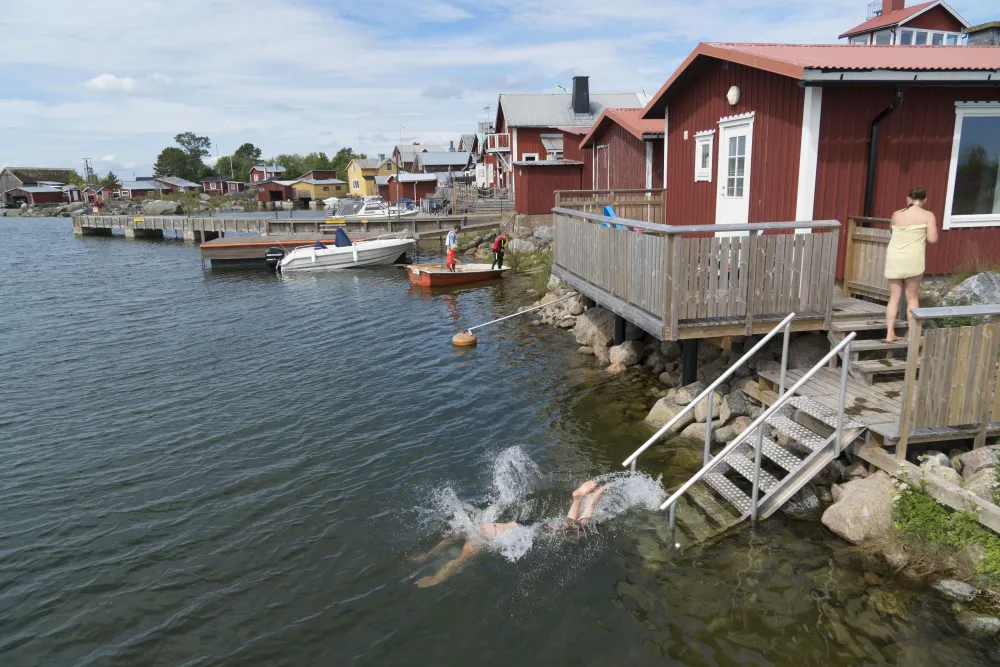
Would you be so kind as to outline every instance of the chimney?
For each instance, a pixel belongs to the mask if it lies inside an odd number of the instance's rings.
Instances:
[[[883,0],[883,8],[882,15],[887,15],[903,9],[905,5],[905,0]]]
[[[589,77],[585,76],[573,76],[572,106],[575,114],[590,114]]]
[[[449,152],[455,152],[454,140],[450,141],[449,150]]]

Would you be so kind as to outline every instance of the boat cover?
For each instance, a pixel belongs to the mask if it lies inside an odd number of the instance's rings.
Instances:
[[[352,243],[350,239],[343,229],[344,228],[338,227],[335,233],[335,247],[348,247],[352,245]]]
[[[321,242],[321,241],[317,240],[314,245],[313,248],[318,250],[319,249],[326,249],[327,247],[326,245]]]

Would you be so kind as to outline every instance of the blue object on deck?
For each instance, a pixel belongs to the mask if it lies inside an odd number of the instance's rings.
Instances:
[[[335,247],[348,247],[352,245],[352,243],[350,239],[343,229],[344,228],[338,227],[335,233]]]
[[[321,242],[321,241],[317,240],[314,245],[313,248],[318,250],[319,249],[325,249],[328,247]]]
[[[611,218],[617,218],[618,217],[615,212],[613,207],[607,204],[604,208],[604,216]],[[619,230],[627,229],[622,225],[615,224],[615,228]],[[609,227],[612,225],[610,223],[602,222],[601,225],[604,226]]]

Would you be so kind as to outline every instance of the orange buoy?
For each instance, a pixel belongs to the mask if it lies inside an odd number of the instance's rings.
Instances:
[[[475,346],[477,343],[477,337],[469,331],[463,331],[453,336],[452,341],[453,345],[459,347],[464,347]]]

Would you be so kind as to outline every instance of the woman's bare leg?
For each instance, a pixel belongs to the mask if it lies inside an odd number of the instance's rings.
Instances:
[[[904,279],[904,292],[907,306],[906,313],[910,331],[913,331],[913,317],[910,310],[915,308],[919,308],[919,291],[922,275]]]
[[[579,519],[581,523],[586,523],[590,521],[601,497],[606,491],[608,487],[604,485],[588,494],[585,500],[585,506],[581,514]]]
[[[895,279],[890,279],[890,289],[889,300],[886,309],[886,324],[887,332],[886,341],[891,342],[897,339],[894,328],[896,319],[898,314],[898,306],[903,293],[903,280]]]
[[[416,583],[417,587],[425,588],[439,584],[459,570],[464,563],[470,559],[479,551],[480,547],[477,543],[467,541],[463,547],[461,554],[455,559],[448,562],[434,575],[421,578]]]
[[[593,480],[589,480],[576,489],[572,495],[573,500],[567,515],[567,520],[576,521],[579,519],[581,504],[585,497],[597,486],[597,482]]]
[[[456,536],[450,536],[444,538],[427,552],[422,554],[418,554],[412,557],[411,560],[417,563],[421,563],[427,560],[430,556],[444,548],[459,541],[460,538]]]

